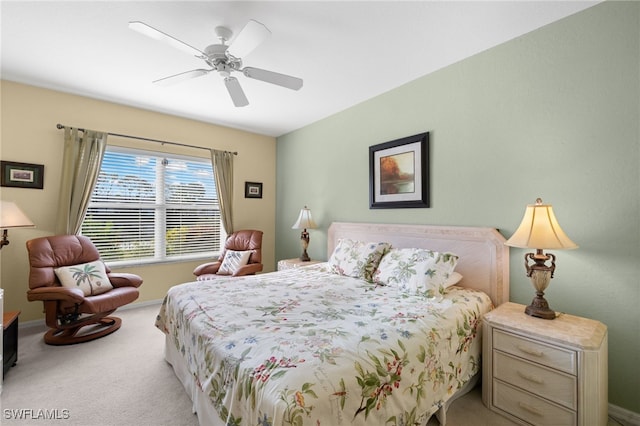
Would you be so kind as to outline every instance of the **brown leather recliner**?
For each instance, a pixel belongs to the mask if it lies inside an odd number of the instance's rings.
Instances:
[[[217,274],[219,270],[227,250],[242,251],[246,251],[251,250],[252,252],[246,265],[240,267],[232,276],[252,275],[263,270],[263,265],[261,262],[261,248],[263,232],[258,230],[240,230],[229,234],[225,242],[224,247],[217,261],[203,264],[195,268],[193,272],[195,276],[200,276]]]
[[[128,273],[113,273],[105,263],[105,271],[113,289],[101,294],[88,296],[79,288],[70,288],[62,286],[53,269],[60,267],[78,265],[100,260],[99,252],[88,237],[75,235],[60,235],[32,239],[26,243],[30,264],[29,287],[27,297],[29,301],[43,301],[46,325],[50,328],[44,336],[45,343],[53,345],[65,345],[85,342],[105,336],[117,330],[121,325],[121,319],[108,316],[119,307],[137,300],[139,293],[138,288],[143,282],[139,276]],[[86,326],[93,326],[84,330],[80,330]]]

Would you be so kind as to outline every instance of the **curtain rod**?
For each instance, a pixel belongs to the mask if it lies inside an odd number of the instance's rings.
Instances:
[[[174,142],[160,140],[142,137],[126,135],[122,134],[107,132],[108,135],[146,141],[159,143],[162,144],[167,144],[179,146],[192,148],[201,149],[212,151],[212,149],[198,146]],[[65,126],[59,123],[56,125],[57,129],[63,129]],[[86,130],[82,128],[78,128],[76,129],[83,132]],[[238,155],[238,152],[230,152],[234,155]]]

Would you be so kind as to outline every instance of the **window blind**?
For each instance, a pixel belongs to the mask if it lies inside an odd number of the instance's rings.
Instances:
[[[112,147],[108,147],[105,153],[98,179],[90,200],[89,207],[82,226],[82,234],[91,238],[104,260],[129,262],[174,260],[212,255],[220,250],[221,228],[219,207],[211,162],[205,159]]]

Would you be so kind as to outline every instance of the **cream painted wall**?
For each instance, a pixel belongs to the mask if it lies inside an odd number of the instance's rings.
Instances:
[[[1,160],[45,164],[44,190],[0,187],[0,199],[16,202],[36,225],[34,229],[13,229],[9,231],[10,245],[0,250],[1,286],[4,290],[4,310],[22,310],[21,322],[43,318],[41,304],[26,301],[29,268],[25,244],[28,239],[54,234],[62,159],[63,131],[55,129],[57,123],[67,125],[170,141],[205,147],[239,152],[234,161],[234,199],[233,213],[235,229],[250,228],[264,230],[263,257],[266,272],[275,269],[275,138],[204,123],[7,81],[1,81],[1,127],[0,156]],[[144,281],[137,303],[161,299],[172,285],[193,280],[192,270],[199,262],[182,262],[118,269],[142,275]],[[188,148],[175,149],[170,146],[111,137],[108,143],[208,157],[208,151]],[[244,181],[263,182],[263,199],[244,199]]]
[[[526,205],[539,197],[552,204],[563,230],[580,246],[577,250],[557,251],[557,272],[546,294],[554,310],[601,320],[609,330],[609,402],[640,414],[640,308],[640,57],[640,2],[606,2],[429,75],[321,121],[277,139],[277,259],[295,257],[300,251],[298,231],[290,230],[302,205],[308,205],[321,228],[310,231],[310,257],[326,260],[326,231],[332,221],[346,221],[487,226],[498,228],[507,238],[516,230]],[[429,130],[431,209],[369,210],[368,146]],[[525,275],[523,257],[527,250],[511,249],[511,300],[528,305],[533,297],[533,288]]]

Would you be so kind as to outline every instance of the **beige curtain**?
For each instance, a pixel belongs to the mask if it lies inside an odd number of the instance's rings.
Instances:
[[[212,161],[216,186],[220,208],[223,227],[228,235],[233,232],[232,212],[233,184],[233,160],[234,154],[226,151],[211,150]]]
[[[92,192],[98,177],[107,142],[107,133],[88,130],[80,131],[76,128],[64,127],[64,153],[58,219],[56,234],[79,234]]]

